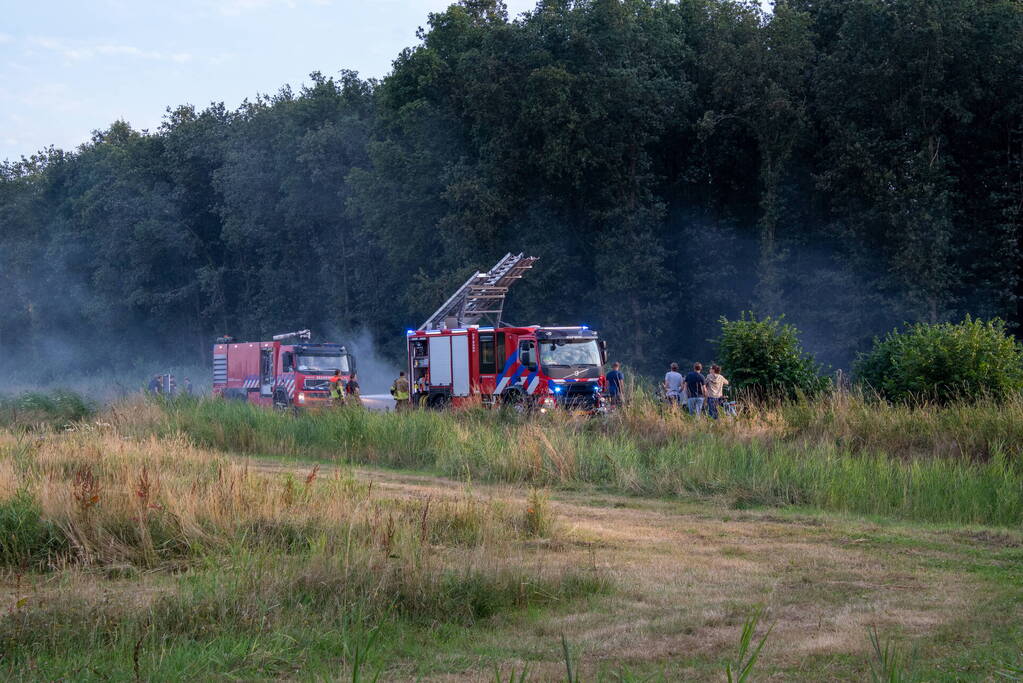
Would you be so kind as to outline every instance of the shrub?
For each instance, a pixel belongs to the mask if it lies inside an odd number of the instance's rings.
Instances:
[[[721,317],[721,335],[715,342],[719,362],[734,389],[750,391],[759,398],[776,397],[794,398],[800,393],[812,395],[829,387],[829,379],[821,376],[821,367],[810,354],[804,353],[799,342],[799,331],[779,318],[766,317],[760,320],[751,312],[744,312],[738,321]]]
[[[894,401],[934,401],[946,403],[956,400],[973,400],[983,397],[1002,399],[1023,391],[1023,347],[1005,332],[1005,323],[998,319],[984,321],[967,316],[963,323],[919,324],[907,325],[903,331],[892,331],[884,339],[875,339],[872,350],[858,358],[854,370],[860,381],[885,398]]]
[[[58,389],[51,392],[27,392],[15,397],[0,397],[0,425],[12,427],[44,425],[59,428],[92,417],[98,409],[95,403],[79,394],[71,391]]]
[[[0,502],[0,566],[17,567],[26,567],[32,565],[42,565],[53,552],[65,549],[66,543],[59,529],[53,523],[43,519],[41,509],[35,498],[27,490],[19,489],[12,498]]]

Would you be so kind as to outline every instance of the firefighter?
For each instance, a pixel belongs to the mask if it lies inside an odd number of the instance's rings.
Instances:
[[[346,396],[344,383],[339,370],[335,370],[334,375],[329,378],[330,385],[330,397],[332,405],[339,406],[345,405]]]
[[[409,406],[409,393],[410,387],[404,371],[400,371],[399,376],[393,383],[390,392],[395,400],[395,411],[405,411]]]
[[[362,406],[360,394],[360,386],[357,379],[357,375],[353,373],[350,378],[345,387],[346,401],[353,406]]]

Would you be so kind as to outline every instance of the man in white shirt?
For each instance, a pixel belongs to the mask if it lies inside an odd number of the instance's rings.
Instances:
[[[667,399],[670,405],[678,405],[682,397],[683,379],[682,375],[678,371],[678,364],[673,362],[670,366],[670,370],[666,374],[664,380],[664,387]]]

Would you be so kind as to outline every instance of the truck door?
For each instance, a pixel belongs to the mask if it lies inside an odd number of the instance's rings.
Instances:
[[[429,337],[430,386],[450,387],[452,383],[451,337],[447,335],[439,335]]]
[[[274,365],[273,348],[269,349],[260,349],[260,395],[269,397],[272,393],[274,378]]]
[[[531,339],[520,341],[519,347],[519,362],[522,368],[518,382],[523,388],[530,374],[537,370],[537,356],[536,341]]]
[[[470,385],[470,369],[468,336],[464,334],[451,336],[451,345],[452,395],[462,397],[469,395]]]

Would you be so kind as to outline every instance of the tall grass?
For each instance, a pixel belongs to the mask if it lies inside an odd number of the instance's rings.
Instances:
[[[147,403],[120,404],[106,417],[126,434],[186,435],[195,444],[228,452],[316,459],[432,471],[451,476],[543,486],[562,486],[583,482],[631,493],[660,496],[693,493],[729,496],[736,505],[808,505],[828,509],[924,521],[1018,526],[1023,520],[1023,403],[904,407],[875,404],[854,395],[837,395],[814,402],[795,402],[748,410],[738,420],[695,419],[640,399],[607,419],[581,419],[559,414],[524,420],[501,412],[473,409],[457,413],[415,412],[388,415],[358,410],[342,410],[290,416],[231,402],[200,400],[177,401],[159,410]]]
[[[187,662],[167,656],[207,644],[221,661],[208,661],[206,671],[224,672],[225,646],[246,648],[237,678],[262,677],[262,668],[287,676],[296,663],[278,655],[261,664],[249,651],[263,641],[284,637],[292,641],[273,643],[268,652],[302,651],[300,656],[347,662],[372,629],[428,628],[437,624],[470,625],[508,610],[557,602],[608,590],[607,579],[591,568],[574,569],[536,555],[529,542],[540,531],[526,523],[532,514],[528,507],[484,500],[467,491],[432,500],[387,496],[340,469],[327,476],[313,466],[300,475],[260,471],[250,464],[205,451],[183,436],[127,438],[112,427],[79,425],[77,429],[29,438],[15,432],[0,432],[0,574],[62,570],[60,581],[41,584],[10,602],[0,616],[0,673],[6,680],[46,661],[49,668],[31,670],[42,678],[81,678],[90,666],[123,673],[132,665],[144,670],[135,677],[202,677],[204,670],[189,671]],[[129,581],[123,595],[117,594],[119,580]],[[159,407],[138,405],[142,415]],[[96,585],[97,574],[113,582]],[[314,634],[337,634],[329,642]],[[117,652],[118,662],[100,662]],[[134,649],[138,662],[123,654]],[[236,643],[212,642],[231,637]]]

